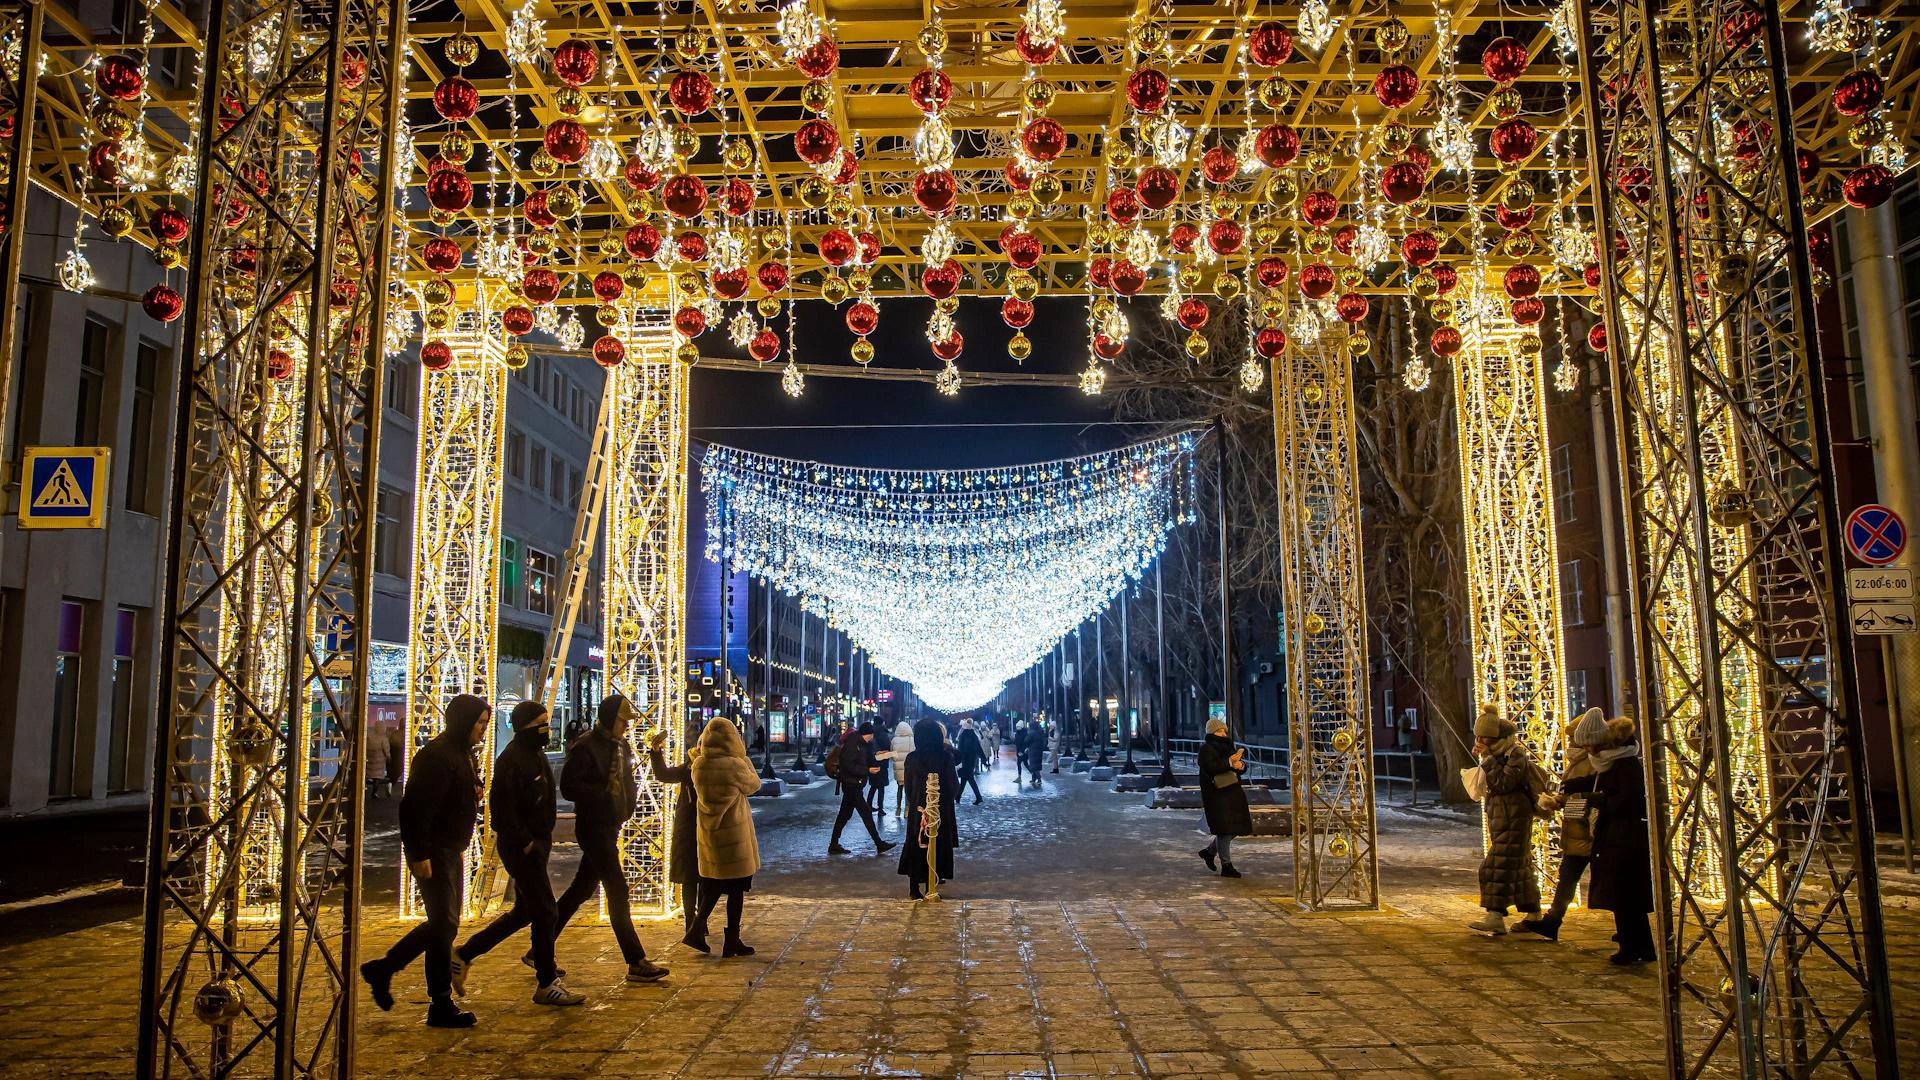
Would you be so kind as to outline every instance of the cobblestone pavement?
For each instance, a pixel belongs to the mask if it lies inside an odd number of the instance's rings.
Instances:
[[[746,937],[759,954],[731,961],[697,957],[676,943],[678,924],[644,923],[641,937],[675,973],[661,986],[627,986],[610,934],[578,927],[559,946],[570,985],[592,996],[583,1009],[543,1009],[527,1001],[534,985],[513,941],[473,968],[469,1002],[482,1024],[467,1034],[429,1030],[419,1024],[425,997],[417,965],[397,980],[398,1008],[380,1014],[361,993],[360,1065],[364,1076],[404,1078],[879,1076],[972,1077],[1651,1077],[1663,1072],[1655,973],[1610,968],[1607,916],[1574,913],[1558,945],[1519,936],[1485,940],[1466,931],[1479,831],[1472,823],[1383,811],[1381,845],[1387,915],[1297,916],[1273,901],[1290,895],[1285,839],[1243,841],[1241,881],[1203,877],[1195,813],[1154,812],[1079,777],[1050,777],[1044,790],[1013,793],[1005,766],[988,777],[986,806],[963,806],[959,875],[942,904],[909,904],[891,858],[874,859],[865,836],[847,838],[854,856],[823,854],[835,803],[823,784],[755,807],[767,865],[748,900]],[[131,1073],[139,925],[120,921],[0,949],[0,1077],[128,1077]],[[1905,1061],[1920,1063],[1920,918],[1910,906],[1888,911]],[[386,917],[369,926],[368,948],[382,949],[402,928]]]

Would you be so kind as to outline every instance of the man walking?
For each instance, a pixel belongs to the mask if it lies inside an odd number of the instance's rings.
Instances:
[[[881,838],[865,794],[869,779],[880,767],[871,747],[874,731],[872,722],[864,722],[848,733],[837,750],[838,760],[829,768],[840,788],[841,802],[830,840],[829,855],[851,854],[840,842],[842,831],[856,812],[875,844],[876,854],[884,854],[895,845]]]
[[[1027,724],[1023,721],[1016,723],[1012,742],[1013,746],[1016,775],[1015,784],[1017,790],[1021,785],[1021,776],[1025,763],[1028,734]]]
[[[413,755],[399,807],[399,823],[405,857],[426,916],[381,957],[363,963],[359,969],[377,1006],[386,1012],[394,1006],[391,978],[423,954],[430,1002],[426,1022],[429,1027],[470,1028],[477,1018],[454,1002],[451,972],[452,947],[458,932],[464,885],[464,853],[471,841],[478,811],[479,781],[472,754],[487,733],[491,710],[485,699],[465,694],[454,697],[445,708],[445,729]]]
[[[550,711],[538,701],[521,701],[511,712],[512,739],[496,759],[488,801],[490,819],[500,863],[510,876],[515,888],[515,904],[458,948],[452,957],[451,978],[456,991],[464,996],[469,965],[522,928],[531,927],[530,959],[538,981],[533,1003],[552,1006],[575,1006],[587,1000],[561,983],[554,959],[554,936],[558,910],[547,871],[556,812],[555,783],[544,751],[550,735]]]
[[[986,752],[978,731],[970,718],[961,720],[961,730],[956,746],[958,762],[958,777],[962,789],[971,786],[974,793],[974,804],[979,805],[982,801],[976,773],[986,764]],[[956,798],[962,792],[956,791]]]
[[[652,983],[668,975],[668,969],[650,962],[636,933],[630,913],[628,884],[618,858],[619,831],[635,810],[637,795],[633,757],[625,736],[637,714],[627,697],[615,694],[601,701],[596,724],[570,746],[562,772],[561,791],[575,806],[576,837],[582,857],[575,878],[559,899],[555,938],[579,908],[599,890],[604,890],[606,911],[628,967],[628,983]]]

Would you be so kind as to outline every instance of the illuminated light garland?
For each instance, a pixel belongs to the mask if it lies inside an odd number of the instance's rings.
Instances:
[[[984,703],[1151,565],[1174,526],[1194,520],[1193,436],[1184,433],[1092,456],[998,469],[919,471],[857,469],[769,457],[715,445],[706,453],[702,484],[708,495],[706,556],[718,560],[723,536],[730,564],[828,611],[838,627],[882,669],[913,684],[920,699],[942,711],[961,711]]]

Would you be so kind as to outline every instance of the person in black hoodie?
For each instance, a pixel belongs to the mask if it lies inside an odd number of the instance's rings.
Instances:
[[[513,738],[496,759],[489,792],[489,815],[499,860],[515,884],[515,904],[454,951],[451,974],[455,988],[464,995],[467,972],[472,962],[521,929],[531,927],[531,960],[539,982],[532,1000],[538,1005],[563,1006],[582,1005],[586,996],[569,990],[560,980],[553,946],[557,907],[547,872],[556,812],[555,782],[544,751],[550,735],[550,711],[538,701],[522,701],[511,711]]]
[[[858,727],[849,731],[841,744],[836,781],[840,788],[841,802],[831,834],[829,854],[851,854],[840,842],[843,830],[854,815],[858,814],[875,845],[876,855],[883,854],[895,845],[881,838],[871,808],[866,801],[865,792],[872,776],[881,768],[870,745],[875,733],[871,722],[862,722]]]
[[[979,734],[970,718],[962,721],[956,748],[958,760],[958,777],[962,786],[971,786],[974,793],[974,805],[983,802],[977,779],[977,773],[987,765],[987,755]]]
[[[625,696],[615,695],[604,699],[598,710],[598,723],[570,746],[561,776],[561,793],[575,804],[576,837],[582,856],[576,876],[559,900],[555,936],[559,934],[576,911],[598,890],[604,889],[607,915],[628,966],[627,980],[632,983],[654,982],[668,975],[668,969],[650,962],[634,928],[630,912],[628,884],[618,857],[619,832],[636,808],[637,794],[633,754],[624,736],[638,714]]]
[[[465,693],[452,699],[445,709],[446,728],[414,754],[407,772],[405,790],[399,805],[400,832],[406,861],[417,888],[425,917],[381,957],[362,963],[360,971],[378,1008],[390,1011],[394,1003],[391,978],[424,953],[426,982],[431,999],[426,1022],[433,1027],[466,1028],[475,1025],[475,1016],[454,1003],[451,969],[452,948],[458,932],[464,885],[464,855],[475,830],[479,798],[479,781],[472,750],[486,738],[492,711],[486,700]]]

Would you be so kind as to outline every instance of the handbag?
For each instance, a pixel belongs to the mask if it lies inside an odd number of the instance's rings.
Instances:
[[[1562,829],[1562,849],[1565,854],[1576,856],[1589,857],[1593,854],[1594,830],[1599,811],[1599,800],[1593,793],[1578,792],[1568,794],[1563,808]]]
[[[1241,783],[1239,774],[1229,770],[1224,772],[1213,774],[1212,781],[1216,788],[1223,788]]]
[[[1472,800],[1478,802],[1484,800],[1488,791],[1486,779],[1481,767],[1477,766],[1460,770],[1461,779],[1467,793]]]

